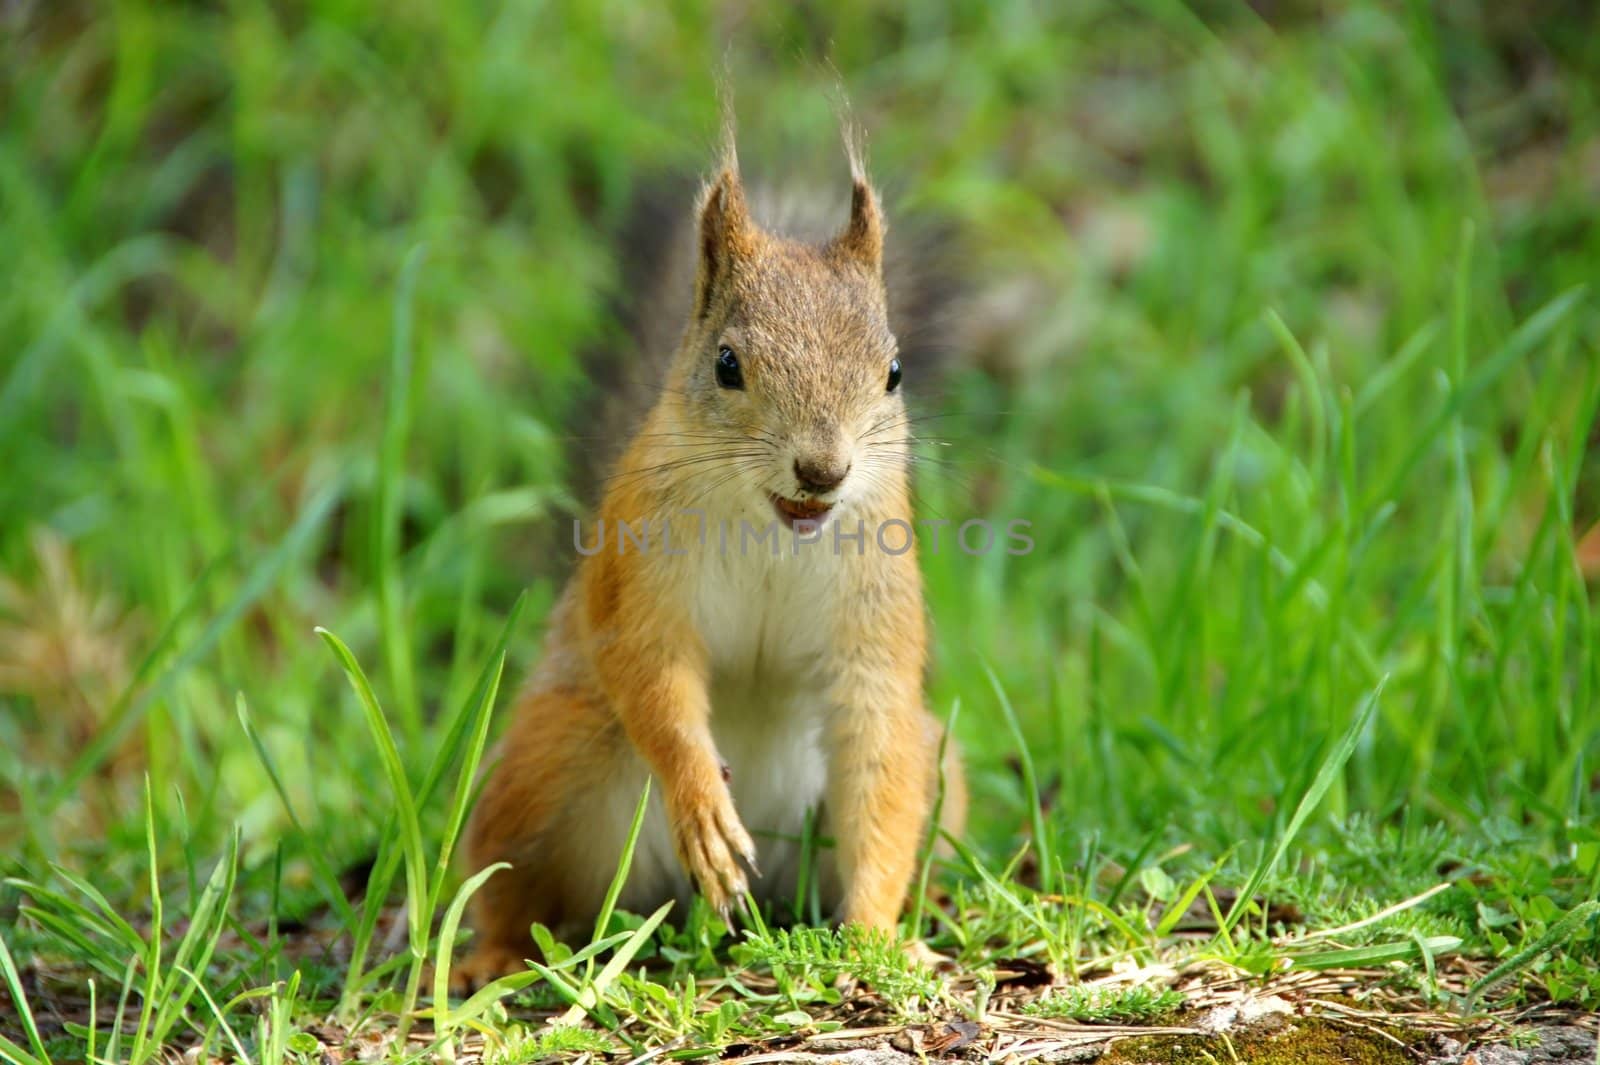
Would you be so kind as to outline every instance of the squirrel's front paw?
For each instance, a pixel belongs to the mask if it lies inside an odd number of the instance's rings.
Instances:
[[[748,880],[740,861],[759,877],[755,846],[740,820],[725,787],[718,792],[679,801],[673,805],[675,844],[680,861],[695,880],[702,895],[726,919],[734,902],[741,900],[748,887]]]
[[[499,977],[526,970],[527,965],[523,958],[529,950],[518,950],[502,944],[478,946],[468,957],[452,965],[448,976],[450,993],[465,998]]]

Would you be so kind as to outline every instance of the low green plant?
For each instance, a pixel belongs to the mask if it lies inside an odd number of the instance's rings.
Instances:
[[[850,979],[866,982],[899,1013],[914,1015],[942,998],[942,984],[936,974],[910,956],[891,934],[858,926],[769,928],[758,921],[756,927],[745,930],[745,938],[729,952],[739,965],[769,968],[778,986],[778,995],[794,1010],[816,1002],[838,1001],[838,981]]]
[[[1023,1006],[1021,1012],[1026,1015],[1089,1023],[1149,1022],[1170,1014],[1182,1007],[1185,1000],[1183,994],[1173,989],[1140,984],[1103,986],[1075,986],[1046,995]]]

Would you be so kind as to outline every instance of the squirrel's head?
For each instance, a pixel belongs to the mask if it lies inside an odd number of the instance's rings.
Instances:
[[[763,230],[751,217],[732,148],[700,196],[697,225],[698,272],[693,311],[674,369],[687,420],[686,431],[739,456],[741,471],[729,480],[754,495],[763,492],[784,521],[821,520],[834,505],[859,501],[903,483],[908,437],[896,340],[889,327],[883,272],[884,223],[879,199],[847,137],[852,183],[849,217],[835,236],[818,244],[797,241]]]

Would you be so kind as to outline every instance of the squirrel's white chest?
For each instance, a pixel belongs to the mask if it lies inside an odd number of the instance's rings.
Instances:
[[[790,542],[782,542],[776,555],[765,546],[753,550],[708,551],[694,566],[693,617],[710,657],[714,685],[746,686],[769,690],[819,686],[828,656],[830,631],[835,627],[839,590],[838,558],[818,545],[802,546],[797,552]]]
[[[711,728],[718,752],[728,769],[734,801],[742,820],[758,841],[764,877],[760,892],[786,898],[798,874],[798,850],[792,842],[804,832],[807,813],[819,806],[827,786],[828,762],[823,736],[826,717],[827,666],[839,585],[836,559],[821,551],[793,553],[788,543],[783,554],[732,554],[704,561],[694,596],[696,623],[711,657]]]

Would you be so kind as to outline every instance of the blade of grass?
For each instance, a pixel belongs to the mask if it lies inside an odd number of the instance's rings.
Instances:
[[[651,790],[652,777],[647,776],[632,818],[628,835],[616,870],[610,883],[594,926],[593,940],[603,939],[630,869],[637,842],[648,807]]]
[[[0,1059],[15,1065],[49,1065],[51,1059],[42,1055],[42,1051],[38,1054],[33,1054],[0,1034]]]
[[[493,707],[497,697],[506,654],[502,651],[494,656],[491,682],[481,693],[469,716],[471,723],[471,739],[458,776],[457,786],[441,841],[433,880],[429,888],[428,907],[430,914],[435,907],[450,870],[451,859],[474,793],[474,784],[487,740]]]
[[[289,796],[275,762],[254,726],[244,694],[238,692],[235,701],[237,715],[241,726],[280,801],[300,842],[322,895],[348,928],[356,925],[356,915],[322,846],[320,836],[313,836],[307,832]]]
[[[419,810],[426,807],[454,761],[469,732],[481,724],[477,713],[489,714],[494,700],[489,688],[498,685],[506,651],[527,599],[525,591],[519,594],[501,627],[498,637],[469,697],[454,714],[418,791],[415,805]],[[366,958],[381,910],[401,860],[401,851],[387,844],[400,834],[392,816],[380,838],[382,842],[369,879],[361,917],[354,927],[351,952],[345,979],[342,1012],[353,1009],[357,994],[371,975],[364,972]],[[463,771],[460,783],[470,788],[472,775]]]
[[[1477,1001],[1484,992],[1530,965],[1545,953],[1575,937],[1581,927],[1600,915],[1600,901],[1589,900],[1574,907],[1561,917],[1550,924],[1542,936],[1520,948],[1471,986],[1465,999],[1469,1007]]]
[[[1435,936],[1353,948],[1319,951],[1313,953],[1284,955],[1294,969],[1312,971],[1368,967],[1419,957],[1434,957],[1456,951],[1464,942],[1455,936]]]
[[[1171,933],[1183,916],[1205,888],[1210,884],[1222,867],[1233,856],[1231,849],[1217,859],[1205,872],[1198,876],[1170,907],[1166,913],[1155,926],[1154,933],[1157,939],[1163,938]]]
[[[401,845],[406,867],[411,948],[415,954],[425,950],[427,932],[425,916],[421,911],[427,883],[421,829],[405,769],[389,725],[364,672],[347,645],[330,631],[318,626],[315,631],[332,650],[357,696],[371,737],[378,749],[380,760],[395,802],[399,821]]]
[[[209,1046],[214,1031],[220,1029],[229,1041],[238,1060],[250,1065],[252,1060],[243,1044],[229,1023],[225,1014],[205,986],[203,981],[190,969],[177,967],[176,971],[190,981],[195,992],[199,994],[212,1014],[215,1024],[207,1033],[202,1043],[202,1048]],[[88,1060],[93,1062],[92,1045]]]
[[[1020,764],[1036,856],[1040,872],[1041,889],[1046,893],[1055,893],[1057,889],[1054,873],[1053,844],[1045,822],[1042,798],[1030,749],[1010,700],[993,669],[985,662],[985,672],[998,701],[1006,724],[1015,744],[1015,752]]]
[[[952,703],[936,752],[937,765],[935,799],[929,818],[929,829],[924,842],[916,888],[913,895],[911,912],[907,923],[908,933],[914,939],[920,939],[922,934],[923,914],[927,898],[936,846],[946,795],[946,778],[945,769],[948,746],[960,711],[960,699],[956,698]]]
[[[1385,682],[1381,679],[1379,684],[1363,699],[1349,727],[1326,757],[1270,853],[1264,856],[1228,911],[1223,923],[1225,929],[1231,931],[1266,879],[1278,866],[1290,846],[1353,752],[1360,737],[1374,716]]]
[[[1056,943],[1055,931],[1043,918],[1038,907],[1025,904],[1007,885],[1004,877],[998,877],[988,869],[973,850],[951,835],[944,833],[946,839],[969,868],[976,873],[992,893],[1000,899],[1024,923],[1031,926],[1037,931],[1051,956],[1052,965],[1060,965]]]
[[[159,881],[159,857],[151,782],[147,773],[145,779],[145,822],[151,913],[149,938],[142,959],[146,982],[133,1043],[130,1052],[130,1062],[137,1065],[159,1052],[159,1047],[152,1044],[151,1022],[156,1004],[159,1000],[164,921],[163,901]]]
[[[581,989],[578,1000],[555,1022],[558,1027],[576,1024],[586,1014],[593,1016],[608,988],[626,968],[636,954],[648,941],[676,902],[669,900],[652,913],[639,927],[631,932],[627,940],[619,947],[603,969]]]
[[[421,740],[422,720],[408,643],[399,566],[399,537],[405,467],[405,452],[409,431],[413,369],[413,317],[417,283],[427,250],[425,245],[417,245],[408,252],[401,270],[393,302],[392,321],[393,334],[377,471],[377,505],[374,511],[373,548],[377,569],[378,611],[381,642],[403,732],[409,746],[414,748]]]
[[[95,916],[74,900],[68,900],[66,896],[34,885],[26,885],[25,889],[37,899],[48,899],[59,907],[65,906],[81,920],[87,918],[88,925],[109,940],[124,953],[136,953],[143,945],[144,939],[120,914],[107,898],[94,884],[58,863],[54,863],[51,868],[54,873],[69,886],[91,901],[99,912]]]
[[[111,1061],[120,1061],[121,1038],[124,1033],[128,999],[133,987],[139,963],[139,957],[135,955],[128,958],[120,984],[120,990],[110,1036],[107,1041],[107,1049],[106,1060]]]
[[[426,955],[431,914],[428,910],[428,881],[420,823],[403,763],[386,719],[367,678],[349,648],[333,633],[319,626],[315,631],[333,651],[358,697],[368,729],[376,746],[396,807],[399,841],[406,873],[407,911],[411,962],[397,1035],[402,1044],[409,1029],[411,1014],[420,985],[422,969]],[[368,906],[374,904],[369,890]]]
[[[193,993],[193,987],[181,984],[177,978],[184,969],[206,972],[220,937],[227,926],[228,908],[235,887],[240,833],[236,830],[230,834],[226,854],[217,864],[190,915],[188,927],[177,946],[170,966],[175,971],[167,977],[154,1023],[156,1042],[164,1043],[168,1034],[183,1016]]]
[[[1587,287],[1581,285],[1570,289],[1548,302],[1530,317],[1492,354],[1480,363],[1474,372],[1452,389],[1446,402],[1413,437],[1416,442],[1389,474],[1381,487],[1370,492],[1363,501],[1359,510],[1370,513],[1380,502],[1393,498],[1423,459],[1444,435],[1445,428],[1467,403],[1492,385],[1513,365],[1524,358],[1553,333],[1581,304]]]
[[[510,863],[498,862],[484,868],[464,882],[455,894],[442,920],[434,960],[434,1014],[437,1038],[447,1043],[456,1021],[449,1008],[449,975],[451,958],[461,919],[470,899],[492,875],[511,867]]]
[[[1336,927],[1311,931],[1299,936],[1283,945],[1289,947],[1319,939],[1344,935],[1383,921],[1390,917],[1415,907],[1454,886],[1447,882],[1437,884],[1425,891],[1395,904],[1385,907],[1368,917],[1354,922]]]
[[[452,717],[442,740],[437,744],[437,753],[417,791],[418,809],[428,806],[470,732],[477,725],[477,713],[493,711],[493,698],[487,694],[490,686],[499,684],[505,656],[527,601],[527,593],[524,589],[516,597],[501,626],[500,631],[468,698]]]
[[[0,974],[4,979],[12,1000],[15,1013],[32,1048],[34,1057],[27,1060],[47,1062],[49,1057],[33,1016],[19,973],[3,935],[0,935]]]

